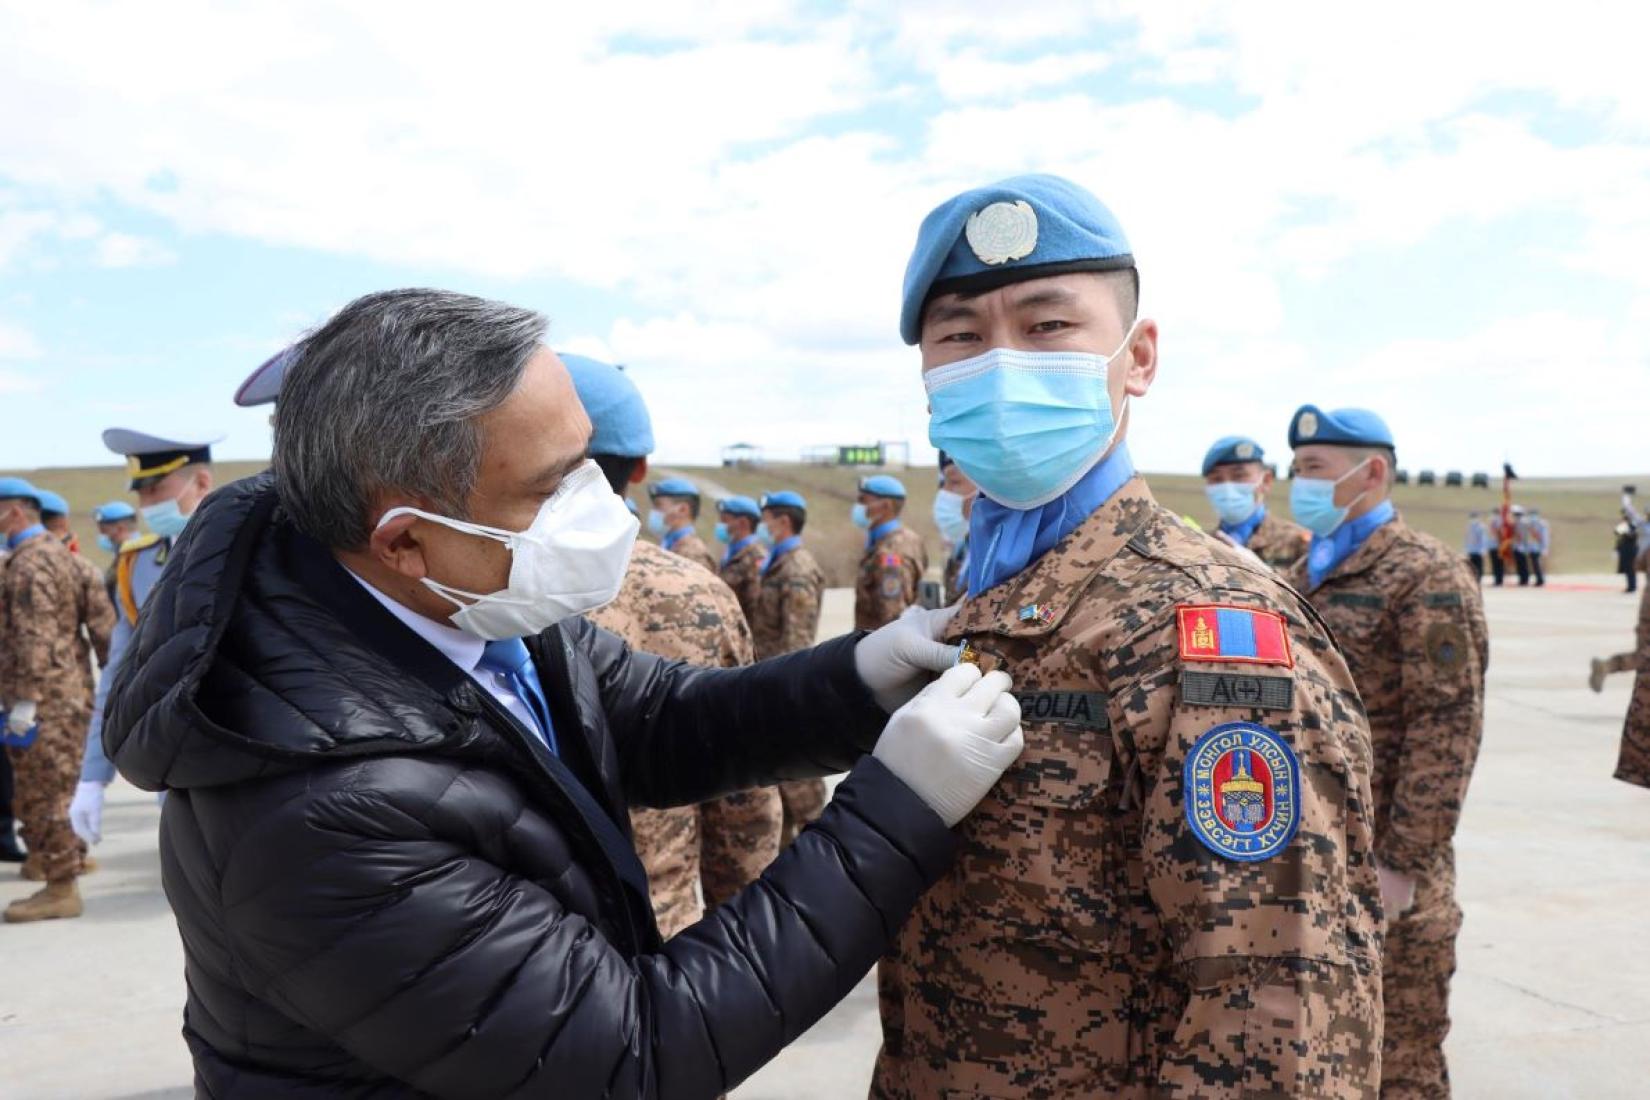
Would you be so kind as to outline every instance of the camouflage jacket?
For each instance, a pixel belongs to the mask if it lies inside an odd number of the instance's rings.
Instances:
[[[1273,568],[1281,571],[1303,558],[1310,547],[1310,534],[1304,527],[1282,518],[1269,508],[1245,546]]]
[[[714,574],[719,573],[719,561],[696,532],[690,529],[687,534],[672,544],[670,552],[694,562]]]
[[[1644,589],[1636,631],[1637,668],[1633,691],[1623,731],[1615,778],[1644,787],[1650,787],[1650,583]]]
[[[982,667],[1009,670],[1021,704],[1027,751],[959,829],[961,855],[955,868],[923,897],[879,971],[885,1040],[872,1092],[885,1100],[951,1097],[1375,1097],[1378,1083],[1382,1023],[1378,965],[1381,914],[1373,851],[1369,736],[1350,675],[1321,620],[1299,596],[1241,554],[1183,525],[1135,477],[1065,539],[1017,577],[966,600],[949,632]],[[1236,826],[1244,812],[1227,804],[1248,798],[1262,811]],[[1243,627],[1255,655],[1241,656]]]
[[[805,546],[799,546],[780,557],[761,575],[758,596],[750,623],[757,659],[763,659],[815,645],[826,579],[816,560]]]
[[[755,612],[761,581],[761,569],[766,559],[766,550],[761,542],[754,539],[719,567],[719,576],[733,591],[743,615],[748,621]]]
[[[1488,648],[1483,604],[1477,583],[1461,555],[1443,543],[1395,518],[1375,530],[1315,588],[1311,588],[1304,559],[1287,574],[1332,626],[1363,699],[1373,740],[1377,854],[1383,865],[1411,874],[1425,871],[1450,848],[1480,745]]]
[[[927,555],[921,536],[903,525],[884,536],[866,550],[859,565],[855,594],[854,626],[857,631],[875,629],[897,618],[907,608],[917,602],[920,582],[927,568]]]
[[[752,645],[749,631],[732,594],[723,583],[682,558],[651,543],[637,541],[620,592],[613,602],[587,616],[592,622],[618,635],[634,649],[709,667],[732,667],[751,663]],[[660,931],[667,938],[699,919],[702,909],[696,892],[702,872],[701,848],[705,841],[699,809],[689,806],[663,810],[637,809],[630,811],[636,849],[646,870]]]
[[[42,534],[20,545],[6,561],[0,586],[0,621],[7,644],[0,648],[0,695],[8,704],[26,700],[37,701],[43,722],[85,721],[89,716],[94,686],[90,656],[95,652],[101,661],[106,659],[115,615],[99,573],[52,536]]]

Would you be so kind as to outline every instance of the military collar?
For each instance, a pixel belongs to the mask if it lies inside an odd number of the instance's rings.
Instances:
[[[1357,548],[1328,572],[1313,590],[1320,588],[1332,580],[1362,573],[1373,567],[1397,539],[1404,525],[1401,515],[1395,511],[1391,519],[1385,522],[1368,534]]]
[[[947,631],[949,635],[988,633],[1019,637],[1046,635],[1056,629],[1089,581],[1143,529],[1158,508],[1145,480],[1137,475],[1126,482],[1103,505],[1021,573],[966,601]]]

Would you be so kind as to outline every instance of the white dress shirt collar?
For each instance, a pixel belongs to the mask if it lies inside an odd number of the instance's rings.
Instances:
[[[403,624],[442,653],[462,670],[473,675],[483,655],[485,642],[471,634],[425,616],[394,600],[349,570],[351,576],[386,609]]]

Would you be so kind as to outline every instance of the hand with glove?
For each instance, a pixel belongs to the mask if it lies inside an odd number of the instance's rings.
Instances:
[[[899,618],[864,637],[855,648],[854,656],[857,673],[883,709],[891,714],[907,703],[940,673],[956,663],[959,647],[939,641],[958,606],[938,609],[908,608]]]
[[[37,712],[37,702],[23,699],[12,704],[7,715],[6,726],[8,731],[15,736],[21,736],[27,733],[35,723]]]
[[[1025,749],[1018,702],[1010,692],[1011,680],[1005,672],[995,671],[982,675],[977,666],[965,663],[952,667],[892,715],[872,754],[923,800],[951,828],[969,814]]]
[[[101,842],[101,820],[105,796],[105,786],[99,781],[79,781],[69,808],[69,818],[72,829],[78,836],[89,844],[96,844]]]

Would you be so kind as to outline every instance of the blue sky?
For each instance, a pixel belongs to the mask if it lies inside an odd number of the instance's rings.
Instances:
[[[627,363],[651,402],[664,461],[706,461],[737,438],[789,457],[802,445],[906,439],[926,458],[924,404],[914,355],[895,333],[901,270],[921,215],[953,191],[1028,170],[1061,172],[1089,186],[1120,215],[1142,266],[1145,308],[1162,326],[1162,375],[1135,411],[1131,448],[1145,469],[1189,470],[1215,435],[1245,431],[1281,453],[1288,415],[1298,403],[1367,404],[1388,414],[1407,465],[1489,469],[1508,457],[1528,475],[1644,471],[1650,358],[1650,103],[1639,92],[1644,19],[1624,6],[1569,5],[1561,21],[1544,5],[1390,5],[1355,15],[1329,5],[964,4],[626,4],[621,12],[536,10],[524,5],[277,5],[0,3],[0,102],[28,107],[0,113],[0,468],[103,463],[103,427],[225,433],[224,456],[266,456],[265,414],[232,407],[234,387],[257,362],[356,294],[392,285],[433,284],[506,298],[549,313],[556,345]]]

